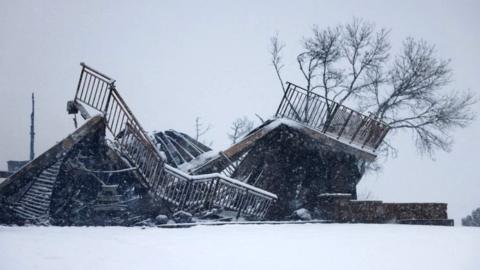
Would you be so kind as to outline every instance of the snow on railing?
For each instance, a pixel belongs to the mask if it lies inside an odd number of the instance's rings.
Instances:
[[[312,92],[309,92],[305,89],[287,81],[287,88],[276,113],[276,117],[281,118],[288,118],[297,121],[323,133],[328,134],[334,138],[341,139],[350,144],[355,144],[374,152],[381,143],[388,132],[390,128],[387,124],[372,117],[364,115],[350,108]]]
[[[276,195],[266,191],[247,184],[235,179],[224,176],[218,173],[199,175],[189,175],[168,165],[165,165],[165,178],[154,190],[162,197],[161,193],[171,203],[177,206],[179,210],[194,211],[200,209],[207,209],[215,207],[222,208],[233,211],[237,211],[238,215],[243,214],[263,218],[272,204],[276,201],[277,197]]]

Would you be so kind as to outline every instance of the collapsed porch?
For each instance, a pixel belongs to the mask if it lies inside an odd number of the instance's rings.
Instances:
[[[114,169],[98,168],[98,173],[110,171],[127,173],[126,182],[135,187],[135,196],[149,198],[146,202],[129,209],[144,214],[146,208],[170,215],[187,212],[199,216],[223,213],[224,217],[254,220],[296,218],[289,215],[293,209],[305,207],[329,209],[330,206],[321,205],[321,194],[348,192],[354,202],[356,198],[356,186],[362,175],[354,169],[358,162],[370,162],[376,159],[376,151],[389,131],[389,126],[371,116],[366,116],[345,106],[289,83],[274,118],[262,124],[240,141],[221,152],[217,153],[183,133],[172,131],[150,135],[144,130],[117,90],[113,79],[82,63],[82,68],[74,100],[68,103],[68,112],[72,114],[80,113],[87,123],[62,142],[60,149],[56,146],[28,164],[0,185],[1,202],[12,210],[15,217],[34,222],[52,217],[52,198],[66,193],[53,192],[60,182],[68,186],[68,182],[62,181],[61,170],[73,164],[64,162],[84,135],[101,131],[96,138],[104,142],[110,163],[115,164]],[[103,204],[94,208],[104,210],[113,216],[130,207],[115,190],[121,183],[102,183],[94,192]],[[298,179],[304,186],[308,174],[317,178],[330,167],[346,172],[341,178],[331,174],[322,178],[328,187],[324,189],[312,188],[298,204],[298,197],[290,196],[297,191],[290,179],[299,178],[293,172],[299,168],[305,173]],[[296,163],[289,162],[288,158],[265,163],[271,153],[287,150],[291,155],[301,158]],[[325,215],[325,217],[344,222],[360,222],[368,219],[340,218],[341,215]],[[314,156],[314,162],[302,169],[301,157],[306,153]],[[94,110],[100,115],[91,117],[86,107]],[[279,183],[289,183],[287,190],[278,187]],[[283,145],[292,138],[296,140],[289,147]],[[86,173],[93,174],[91,169],[81,167]],[[282,143],[272,143],[279,135]],[[65,189],[75,192],[74,186]],[[333,163],[328,159],[337,159],[337,163]],[[314,218],[323,218],[319,214]],[[377,219],[378,223],[386,219]],[[412,211],[411,218],[416,218]]]

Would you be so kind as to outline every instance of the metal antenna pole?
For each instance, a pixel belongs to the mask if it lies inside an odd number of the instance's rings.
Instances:
[[[35,103],[34,98],[34,93],[32,93],[32,108],[31,117],[30,136],[30,160],[33,160],[34,158],[34,139],[35,135],[34,128],[34,112],[35,106],[34,108]]]

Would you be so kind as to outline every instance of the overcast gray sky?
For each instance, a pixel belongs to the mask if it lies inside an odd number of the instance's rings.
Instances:
[[[227,131],[234,118],[245,115],[252,118],[255,112],[265,117],[273,115],[282,94],[269,61],[269,37],[277,31],[287,46],[285,52],[286,68],[284,76],[289,81],[302,83],[296,69],[295,56],[299,50],[302,37],[309,35],[312,25],[330,26],[351,21],[354,16],[365,19],[392,30],[391,35],[394,50],[398,50],[402,40],[408,36],[424,39],[436,45],[440,56],[451,59],[454,72],[452,89],[470,89],[478,94],[480,54],[480,1],[237,1],[124,1],[0,1],[0,169],[5,169],[7,160],[20,160],[28,158],[30,95],[34,90],[37,97],[36,123],[37,141],[36,154],[42,153],[73,130],[73,122],[66,112],[66,102],[73,97],[80,69],[79,62],[83,61],[117,79],[117,88],[147,130],[175,129],[189,133],[193,132],[195,117],[199,116],[213,126],[204,139],[214,142],[214,147],[220,150],[228,145]],[[435,160],[419,156],[407,134],[395,136],[394,142],[400,150],[398,158],[387,162],[380,174],[366,176],[360,185],[360,192],[371,192],[374,198],[386,201],[449,202],[449,215],[458,220],[480,205],[479,149],[480,122],[476,120],[469,128],[456,132],[454,149],[449,153],[438,153]],[[475,110],[480,113],[480,105],[476,104]]]

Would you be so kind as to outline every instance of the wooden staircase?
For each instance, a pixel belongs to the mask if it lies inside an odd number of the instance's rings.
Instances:
[[[28,190],[14,206],[14,211],[16,215],[24,219],[41,221],[43,219],[47,220],[50,207],[51,197],[53,190],[59,171],[61,165],[61,161],[57,161],[57,162],[42,172],[34,178],[33,182]]]

